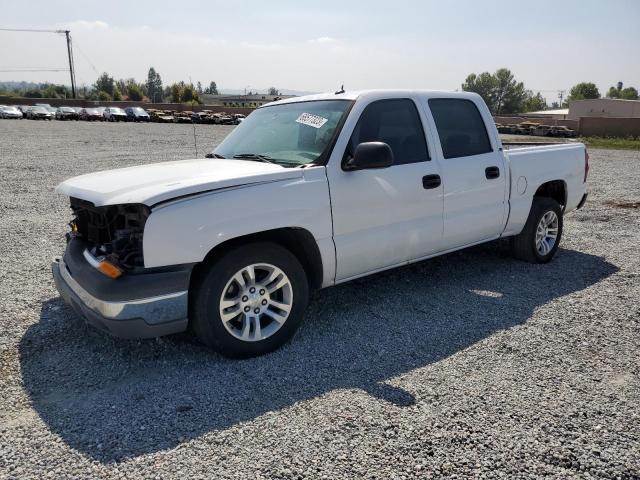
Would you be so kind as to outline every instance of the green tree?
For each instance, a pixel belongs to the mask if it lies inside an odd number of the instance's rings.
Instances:
[[[171,102],[176,103],[180,103],[181,101],[182,95],[182,91],[183,87],[179,83],[175,83],[170,86],[170,88]]]
[[[530,112],[546,110],[547,108],[547,104],[546,99],[542,97],[539,91],[535,96],[532,92],[528,92],[528,96],[524,103],[524,107],[522,111],[525,112]]]
[[[205,87],[204,93],[207,94],[217,95],[219,94],[218,91],[216,83],[217,82],[211,81],[208,87],[206,89]]]
[[[600,93],[597,87],[594,83],[588,82],[583,82],[578,84],[571,88],[570,93],[565,103],[566,106],[572,101],[588,99],[597,99],[601,97]]]
[[[110,76],[105,72],[98,77],[94,86],[97,91],[101,91],[106,92],[109,96],[113,97],[115,88],[115,83],[114,78]]]
[[[111,95],[107,92],[102,90],[98,92],[98,100],[101,101],[111,101],[112,99]]]
[[[639,98],[639,94],[637,89],[633,87],[628,87],[623,89],[622,89],[620,93],[620,97],[621,99],[632,100],[638,100]]]
[[[196,90],[199,95],[203,93],[202,85],[200,81],[198,81],[197,84]]]
[[[198,93],[192,84],[183,86],[180,92],[180,101],[185,102],[194,102],[199,103]]]
[[[477,93],[484,99],[492,113],[497,114],[517,113],[524,110],[526,100],[531,96],[531,92],[527,91],[522,82],[517,82],[510,70],[504,68],[497,70],[493,75],[488,72],[484,72],[478,75],[474,74],[470,74],[462,85],[463,90]]]
[[[153,103],[162,102],[163,100],[163,86],[162,81],[160,76],[152,66],[148,71],[148,75],[146,83],[147,96],[150,98]]]
[[[122,101],[122,95],[120,90],[116,87],[114,89],[112,97],[114,101]]]
[[[32,88],[34,89],[28,89],[24,91],[23,96],[27,98],[42,98],[42,93],[40,89]]]
[[[278,91],[278,89],[274,87],[270,87],[268,90],[268,95],[274,96],[278,96],[282,94]]]
[[[43,98],[66,98],[71,96],[68,88],[63,85],[45,84],[41,86],[41,92]]]
[[[133,101],[143,101],[144,93],[140,85],[139,85],[131,78],[126,85],[126,90],[128,98]]]

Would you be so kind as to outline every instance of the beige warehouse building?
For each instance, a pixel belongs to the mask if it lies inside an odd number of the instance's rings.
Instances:
[[[640,100],[626,100],[602,98],[602,99],[581,100],[570,102],[568,118],[570,119],[577,120],[582,117],[628,118],[640,118]]]

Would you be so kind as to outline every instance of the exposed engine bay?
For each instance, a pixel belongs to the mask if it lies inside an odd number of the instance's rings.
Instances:
[[[145,222],[150,214],[150,209],[144,204],[125,204],[96,207],[93,203],[76,198],[70,197],[70,202],[74,217],[70,224],[71,231],[68,235],[82,240],[87,243],[87,247],[92,255],[98,258],[107,258],[113,263],[126,270],[144,267],[143,252],[143,235]]]

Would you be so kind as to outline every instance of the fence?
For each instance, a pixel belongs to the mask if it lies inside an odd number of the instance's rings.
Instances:
[[[640,118],[622,118],[600,117],[581,117],[579,121],[580,125],[579,130],[580,134],[584,136],[600,136],[623,137],[640,137]]]

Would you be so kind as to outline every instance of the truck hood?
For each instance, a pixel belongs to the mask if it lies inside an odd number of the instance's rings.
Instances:
[[[196,159],[165,162],[98,172],[74,177],[63,182],[56,187],[56,192],[91,202],[96,206],[135,203],[145,204],[150,207],[158,203],[182,196],[230,187],[302,177],[304,170],[295,168],[285,168],[278,165],[246,160],[228,159]]]

